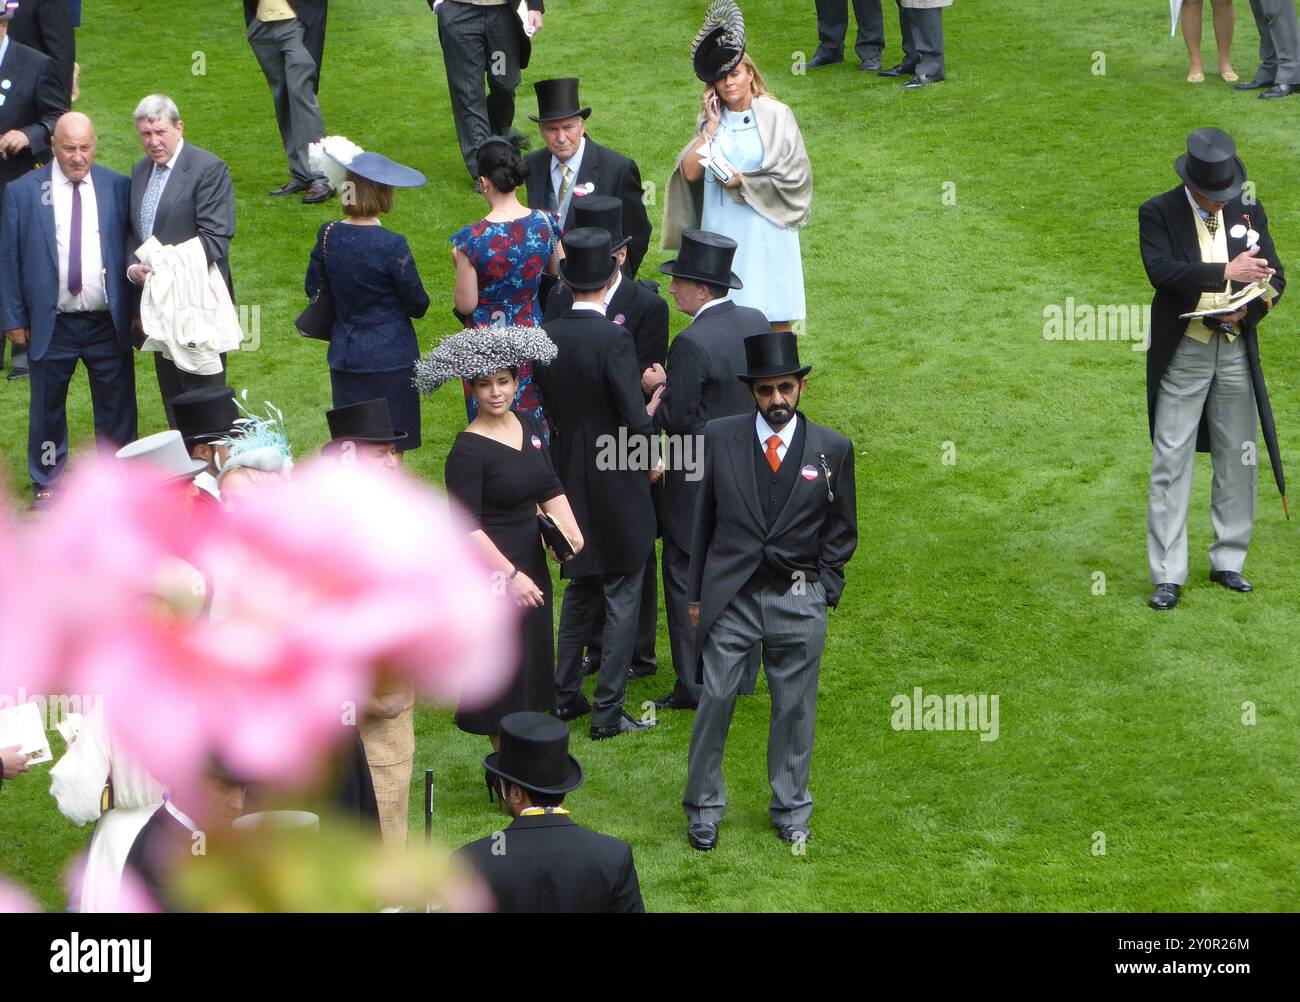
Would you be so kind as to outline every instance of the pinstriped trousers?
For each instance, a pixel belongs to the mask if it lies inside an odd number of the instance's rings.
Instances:
[[[819,667],[827,630],[827,612],[824,587],[820,582],[809,582],[801,589],[793,587],[783,594],[771,586],[752,581],[746,584],[719,616],[703,640],[703,688],[693,724],[688,761],[688,778],[683,804],[689,823],[721,821],[725,810],[726,794],[722,768],[725,746],[739,687],[754,646],[760,642],[772,703],[768,745],[768,771],[772,794],[769,811],[774,825],[807,824],[813,808],[808,786],[812,755]]]

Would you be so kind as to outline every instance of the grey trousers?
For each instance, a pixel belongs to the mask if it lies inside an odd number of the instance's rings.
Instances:
[[[861,62],[879,62],[884,46],[884,23],[881,0],[852,0],[857,27],[855,53]],[[848,25],[848,0],[816,0],[816,7],[819,43],[818,52],[832,58],[842,58]]]
[[[1208,552],[1211,571],[1242,571],[1254,521],[1258,466],[1257,453],[1257,412],[1244,338],[1230,344],[1225,337],[1216,333],[1206,345],[1184,336],[1162,378],[1156,406],[1147,534],[1149,568],[1152,583],[1184,584],[1188,575],[1186,527],[1190,500],[1197,431],[1207,400],[1212,462],[1211,517],[1215,539]]]
[[[445,0],[436,9],[439,33],[456,131],[461,153],[471,178],[477,178],[477,154],[479,145],[490,135],[505,135],[512,127],[515,108],[515,91],[521,80],[518,33],[512,19],[517,18],[514,5],[481,6],[450,0]],[[486,76],[487,93],[483,90]]]
[[[671,653],[676,679],[674,691],[678,697],[698,703],[702,686],[696,681],[695,632],[690,623],[687,590],[690,555],[679,546],[666,534],[663,539],[662,572],[665,611],[669,635]]]
[[[827,610],[822,583],[810,582],[799,595],[793,587],[783,595],[771,587],[751,582],[731,601],[703,639],[704,680],[700,703],[695,713],[688,756],[688,778],[683,804],[689,823],[720,821],[725,811],[726,793],[722,770],[724,751],[745,660],[756,643],[760,641],[772,700],[768,745],[768,772],[772,793],[769,810],[774,825],[807,824],[813,808],[809,787],[819,670],[827,629]]]
[[[557,637],[557,666],[555,684],[555,706],[566,706],[582,696],[582,650],[596,617],[604,610],[604,629],[602,635],[602,656],[592,708],[592,726],[608,726],[617,722],[621,714],[627,682],[627,672],[633,652],[644,569],[627,575],[585,576],[570,580],[564,594]]]
[[[255,18],[249,24],[247,38],[269,84],[274,103],[277,122],[289,163],[291,178],[302,185],[326,180],[325,176],[310,169],[307,145],[324,137],[325,129],[317,97],[319,68],[305,46],[303,25],[298,18],[264,23]]]
[[[1255,76],[1256,81],[1295,85],[1300,79],[1300,34],[1294,0],[1249,0],[1260,38],[1260,63]]]
[[[638,612],[638,620],[631,665],[636,669],[654,671],[658,668],[656,651],[658,612],[658,589],[656,556],[652,549],[645,568]],[[604,617],[603,613],[596,618],[587,640],[587,655],[599,662],[601,655]]]
[[[924,9],[903,8],[900,4],[899,11],[900,28],[904,53],[902,65],[916,74],[942,78],[945,74],[943,33],[942,26],[942,8]]]

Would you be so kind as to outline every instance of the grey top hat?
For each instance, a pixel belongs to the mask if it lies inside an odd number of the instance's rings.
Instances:
[[[126,466],[135,469],[145,468],[156,474],[157,482],[164,483],[191,479],[207,468],[208,462],[191,458],[179,430],[169,430],[150,435],[124,446],[116,452],[116,458]]]

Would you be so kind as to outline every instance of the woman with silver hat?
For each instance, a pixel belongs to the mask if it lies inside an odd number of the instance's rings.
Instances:
[[[540,533],[539,513],[557,528],[575,553],[583,548],[583,537],[554,468],[539,424],[528,414],[512,410],[523,364],[549,364],[557,355],[556,347],[540,326],[478,326],[446,338],[417,364],[416,386],[429,394],[448,381],[465,380],[470,384],[478,415],[456,439],[445,463],[445,487],[481,527],[472,533],[494,570],[494,587],[523,609],[519,668],[509,688],[488,707],[462,707],[456,714],[457,725],[467,732],[489,735],[495,748],[503,716],[521,710],[546,711],[553,705],[554,651],[551,581]]]
[[[744,15],[732,0],[717,0],[709,7],[704,24],[691,46],[695,74],[707,84],[693,138],[679,157],[666,189],[662,245],[665,250],[678,250],[684,230],[700,229],[721,234],[737,241],[734,268],[742,281],[731,297],[739,304],[759,309],[777,330],[788,330],[806,315],[799,233],[811,214],[812,185],[811,168],[802,136],[791,109],[768,93],[763,76],[745,50]]]
[[[420,400],[410,380],[420,350],[412,320],[424,317],[430,303],[406,238],[383,227],[379,217],[393,209],[393,189],[423,186],[425,176],[378,153],[344,149],[326,139],[322,161],[340,194],[344,220],[323,224],[311,254],[304,286],[310,298],[327,289],[334,302],[335,314],[328,351],[333,407],[337,408],[380,397],[387,400],[396,430],[406,433],[398,451],[418,448],[421,443]]]

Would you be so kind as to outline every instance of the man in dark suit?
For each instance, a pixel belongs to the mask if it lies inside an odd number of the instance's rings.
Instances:
[[[674,689],[655,701],[661,709],[693,709],[699,702],[693,629],[688,616],[687,587],[695,509],[699,491],[705,426],[713,419],[752,412],[753,398],[735,374],[745,369],[744,339],[771,331],[769,321],[759,310],[734,304],[728,290],[741,287],[741,281],[731,270],[737,244],[728,237],[704,231],[684,231],[678,258],[659,267],[673,277],[669,289],[679,310],[692,317],[691,325],[676,336],[669,351],[666,370],[657,364],[642,370],[642,386],[648,392],[662,384],[666,391],[654,418],[655,428],[668,433],[669,441],[680,445],[681,462],[668,464],[663,479],[663,544],[662,567],[665,603],[676,681]],[[759,666],[760,651],[756,646],[747,660],[740,692],[752,693]]]
[[[53,132],[54,161],[7,186],[4,196],[4,225],[0,237],[0,274],[22,278],[0,288],[0,311],[6,338],[29,350],[31,377],[29,412],[28,461],[36,508],[45,505],[64,470],[68,448],[66,405],[68,388],[79,359],[88,371],[97,437],[115,450],[137,438],[137,413],[130,333],[133,299],[125,274],[125,250],[128,232],[129,179],[95,163],[96,137],[90,118],[76,112],[63,115]]]
[[[146,156],[137,162],[131,174],[130,216],[132,227],[129,247],[133,254],[152,235],[165,245],[178,245],[197,237],[201,241],[208,264],[216,265],[234,297],[228,258],[235,227],[235,200],[229,169],[219,157],[183,140],[183,123],[173,100],[157,93],[142,100],[135,110],[135,120]],[[153,352],[158,381],[170,428],[176,426],[170,401],[181,392],[203,386],[225,384],[225,360],[223,355],[221,372],[207,376],[184,372],[160,352]],[[151,268],[137,261],[128,267],[128,279],[142,287]]]
[[[68,106],[66,97],[61,92],[56,66],[49,57],[10,38],[8,32],[16,11],[13,5],[0,6],[0,78],[11,85],[0,90],[0,203],[2,206],[4,189],[9,183],[43,163],[50,154],[49,141],[56,123]],[[15,345],[10,380],[28,376],[28,365],[26,349]],[[0,337],[0,369],[4,364],[6,339]],[[14,281],[13,274],[0,274],[0,284]]]
[[[848,0],[816,0],[816,8],[819,45],[807,67],[812,68],[843,62],[844,57],[844,44],[848,26]],[[884,44],[884,21],[881,0],[852,0],[857,27],[855,50],[862,71],[879,71]]]
[[[65,108],[69,106],[73,89],[73,79],[76,56],[73,22],[67,0],[21,0],[10,24],[9,33],[12,40],[47,55],[54,61]]]
[[[304,192],[302,201],[307,204],[323,202],[334,192],[325,174],[311,168],[308,158],[308,145],[325,137],[325,129],[318,100],[319,78],[323,56],[328,0],[244,0],[248,40],[271,89],[278,126],[290,168],[290,180],[268,194],[279,197]]]
[[[1188,574],[1186,529],[1195,451],[1210,451],[1214,472],[1210,503],[1215,539],[1209,550],[1210,579],[1235,592],[1250,592],[1252,585],[1241,575],[1254,522],[1258,465],[1255,459],[1257,419],[1262,420],[1276,474],[1280,469],[1273,420],[1260,363],[1257,328],[1277,300],[1270,292],[1235,311],[1203,319],[1183,319],[1182,314],[1216,308],[1226,293],[1266,279],[1278,295],[1285,289],[1285,277],[1271,237],[1262,203],[1241,197],[1247,174],[1230,135],[1207,127],[1189,134],[1186,153],[1174,163],[1183,184],[1144,203],[1139,210],[1140,244],[1144,267],[1155,292],[1152,304],[1151,341],[1147,355],[1147,405],[1153,452],[1150,480],[1147,542],[1150,576],[1155,588],[1149,604],[1161,612],[1175,607]]]
[[[1250,5],[1260,38],[1260,63],[1253,79],[1236,84],[1235,89],[1241,91],[1260,90],[1260,99],[1271,99],[1289,96],[1300,84],[1300,29],[1294,0],[1250,0]]]
[[[635,348],[638,371],[664,363],[668,345],[668,306],[658,293],[658,285],[652,281],[626,279],[620,270],[606,295],[605,316],[632,335]],[[638,618],[637,636],[630,670],[632,677],[645,677],[657,671],[656,640],[658,612],[658,583],[653,551],[647,561]],[[622,225],[622,203],[611,195],[591,195],[576,203],[572,214],[575,228],[595,227],[609,232],[620,268],[625,264],[630,237],[624,236]],[[561,317],[572,307],[573,295],[566,286],[557,285],[547,299],[544,322]],[[588,654],[584,660],[588,675],[599,671],[603,614],[598,619],[588,640]],[[661,484],[651,487],[657,515],[661,501]]]
[[[580,106],[577,78],[561,78],[536,82],[539,115],[529,117],[538,124],[547,148],[530,153],[524,160],[529,208],[557,211],[563,232],[574,227],[573,210],[584,199],[596,194],[615,196],[623,203],[622,226],[629,239],[622,267],[625,277],[634,278],[647,250],[652,229],[644,203],[644,195],[638,167],[633,160],[599,144],[585,135],[585,122],[592,109]]]
[[[650,417],[658,398],[646,405],[638,382],[633,344],[627,333],[604,316],[604,295],[618,272],[609,233],[591,227],[566,233],[560,275],[573,292],[574,304],[566,314],[543,325],[559,352],[553,364],[537,369],[537,379],[552,422],[554,464],[586,541],[582,551],[560,569],[568,580],[558,629],[555,715],[566,721],[590,712],[593,740],[651,727],[622,711],[634,641],[645,563],[654,546],[655,518],[649,487],[653,469]],[[582,695],[582,650],[603,602],[605,613],[601,666],[593,705]]]
[[[536,33],[543,27],[544,0],[527,0],[527,30],[517,14],[518,0],[427,0],[437,20],[455,126],[462,157],[473,182],[477,185],[478,146],[489,136],[510,137],[515,111],[515,92],[532,53],[529,32]]]
[[[500,750],[485,757],[486,779],[498,794],[502,810],[515,820],[504,830],[460,848],[455,858],[469,864],[490,887],[499,913],[639,913],[645,911],[631,849],[621,840],[586,829],[574,823],[562,805],[565,795],[583,783],[582,767],[569,752],[569,730],[562,722],[537,712],[516,712],[501,719]]]
[[[738,375],[749,385],[756,412],[714,420],[705,428],[704,475],[695,520],[688,591],[691,620],[698,627],[696,653],[702,691],[692,730],[684,804],[690,845],[704,852],[714,847],[726,802],[721,763],[745,656],[760,641],[773,704],[768,749],[771,819],[781,838],[799,847],[808,840],[812,801],[809,784],[819,667],[827,629],[827,610],[838,605],[845,583],[844,568],[856,548],[857,536],[853,446],[848,438],[801,415],[797,407],[811,367],[799,364],[796,336],[788,332],[773,332],[746,338],[747,368]]]

